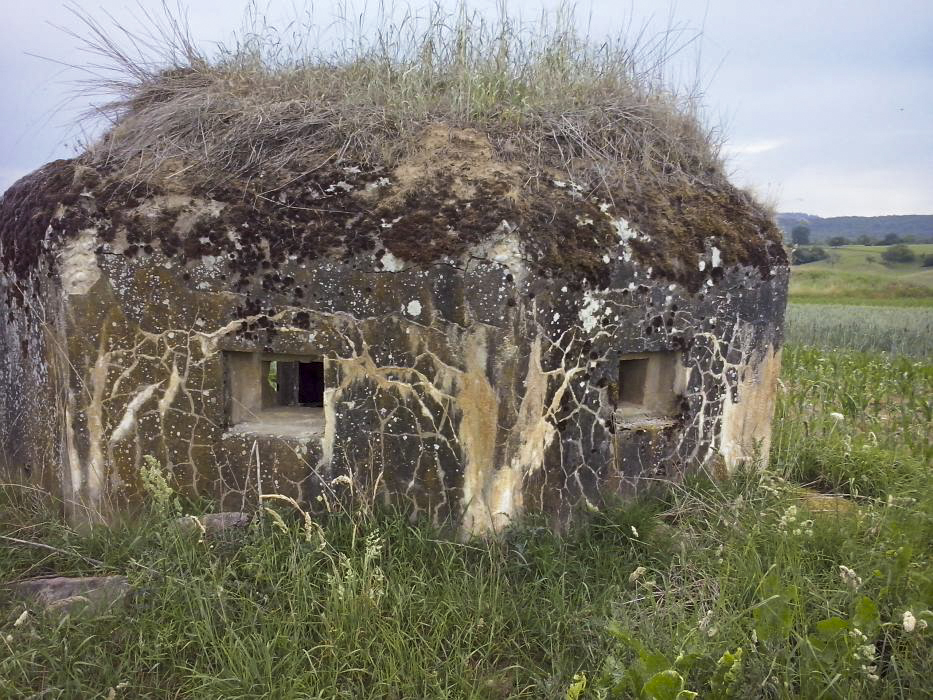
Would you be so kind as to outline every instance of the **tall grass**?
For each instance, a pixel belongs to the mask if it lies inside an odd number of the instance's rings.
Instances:
[[[451,13],[438,4],[397,16],[383,7],[323,27],[310,10],[280,30],[268,24],[259,12],[235,39],[206,53],[190,35],[182,14],[148,14],[146,29],[136,32],[122,26],[107,26],[73,7],[77,29],[69,30],[98,61],[84,68],[89,76],[82,89],[102,95],[92,114],[108,118],[112,128],[87,153],[94,161],[142,178],[185,172],[187,178],[212,179],[280,171],[303,172],[336,160],[376,167],[396,162],[427,125],[438,122],[479,129],[488,136],[503,158],[526,165],[532,173],[554,167],[596,187],[612,188],[630,178],[687,176],[724,181],[718,156],[718,135],[700,119],[697,89],[676,90],[667,78],[667,62],[696,36],[677,27],[659,35],[630,31],[624,36],[591,39],[578,31],[581,24],[569,4],[542,16],[538,23],[524,23],[501,7],[495,17],[469,11],[464,4]]]
[[[784,351],[782,386],[776,411],[772,458],[797,480],[817,483],[827,487],[881,496],[907,472],[916,474],[933,459],[933,365],[908,358],[894,357],[848,350],[828,351],[813,347],[789,346]]]
[[[560,694],[565,681],[582,667],[597,665],[606,651],[599,629],[638,559],[664,559],[665,546],[655,546],[651,517],[657,509],[634,508],[621,523],[605,517],[593,529],[561,539],[531,522],[500,542],[455,543],[423,524],[413,525],[400,515],[344,516],[325,523],[323,539],[304,530],[300,521],[269,519],[240,537],[204,541],[179,535],[156,518],[119,531],[96,530],[82,537],[46,516],[15,527],[8,516],[3,529],[95,555],[111,570],[128,573],[145,595],[131,610],[93,618],[77,616],[63,624],[52,616],[36,616],[25,628],[3,623],[2,635],[13,634],[0,665],[0,696],[25,698],[38,691],[66,697],[92,697],[127,683],[126,697],[432,697],[537,697]],[[90,573],[87,561],[23,549],[0,551],[5,578],[51,572]],[[2,613],[18,616],[23,607],[7,602]],[[639,528],[644,538],[633,537],[629,524]]]

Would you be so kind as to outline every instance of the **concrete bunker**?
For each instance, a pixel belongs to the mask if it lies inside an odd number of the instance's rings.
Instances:
[[[536,110],[535,81],[505,123],[468,120],[458,111],[383,116],[366,128],[352,120],[308,132],[309,114],[330,104],[314,91],[285,100],[257,74],[247,90],[230,91],[243,77],[224,74],[227,64],[205,61],[150,75],[101,142],[73,160],[52,162],[13,185],[0,200],[0,476],[53,492],[74,518],[105,519],[145,503],[139,469],[149,456],[159,461],[174,488],[232,511],[255,508],[258,494],[283,493],[310,508],[365,494],[468,534],[498,531],[528,511],[545,512],[556,527],[660,478],[676,480],[689,470],[767,458],[789,269],[779,233],[765,210],[729,183],[701,127],[662,95],[650,94],[632,109],[639,90],[620,90],[619,104],[607,107],[603,73],[591,77],[601,87],[593,105],[575,104],[575,117],[602,145],[575,142],[559,109]],[[179,124],[170,158],[158,128],[194,113],[213,120],[219,136]],[[265,139],[249,118],[292,130],[287,137]],[[365,150],[364,128],[383,140],[384,151]],[[402,80],[422,75],[403,66],[379,66]],[[380,109],[353,112],[364,122],[401,101],[388,99]],[[431,90],[456,90],[464,81],[437,79]],[[639,127],[616,139],[629,114],[636,114]],[[271,123],[255,113],[256,104],[279,110]],[[302,91],[305,80],[282,82]]]

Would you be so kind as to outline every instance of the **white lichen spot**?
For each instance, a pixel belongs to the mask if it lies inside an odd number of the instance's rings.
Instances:
[[[411,300],[408,304],[405,310],[407,314],[414,317],[419,316],[422,312],[422,306],[419,300]]]
[[[552,318],[552,322],[556,322],[555,323],[560,319],[560,314],[559,312],[555,312]]]
[[[721,252],[717,247],[713,246],[711,250],[712,255],[711,258],[711,264],[712,268],[716,268],[721,267]]]
[[[405,269],[406,265],[406,262],[395,256],[388,250],[383,250],[381,260],[384,270],[390,272],[399,272]]]
[[[95,249],[98,243],[96,229],[83,229],[76,238],[64,246],[60,254],[60,273],[63,291],[67,295],[83,295],[88,293],[100,277],[100,270],[97,264]]]
[[[567,183],[563,181],[559,180],[553,180],[553,183],[555,187],[561,188],[565,188],[567,187]]]
[[[591,292],[587,291],[584,295],[584,303],[579,312],[579,317],[583,330],[588,333],[592,331],[598,325],[598,317],[602,308],[605,303],[604,299],[593,296]]]
[[[705,270],[706,265],[706,261],[704,260],[700,260],[698,264],[698,268],[701,272]]]
[[[387,186],[392,183],[387,177],[381,177],[375,181],[371,182],[366,185],[365,189],[369,191],[383,187]]]
[[[609,263],[611,259],[609,255],[607,254],[606,254],[602,256],[602,258],[603,262],[607,264]]]
[[[630,226],[629,222],[623,218],[618,218],[613,221],[620,243],[624,245],[638,236],[638,232]]]

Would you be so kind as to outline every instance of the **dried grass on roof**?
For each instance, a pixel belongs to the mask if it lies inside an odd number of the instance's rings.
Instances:
[[[253,17],[250,29],[232,43],[207,53],[191,38],[181,15],[148,16],[150,31],[141,35],[120,27],[107,28],[86,14],[76,13],[85,27],[76,33],[104,63],[91,70],[90,87],[108,95],[94,113],[108,118],[110,127],[83,157],[135,181],[172,178],[203,181],[249,178],[276,173],[302,173],[327,165],[344,163],[364,167],[392,167],[405,157],[427,125],[442,123],[456,129],[474,128],[488,137],[498,157],[527,169],[529,175],[562,172],[607,197],[642,180],[684,180],[714,187],[725,184],[714,134],[698,117],[695,93],[677,94],[662,79],[670,56],[685,46],[684,34],[672,31],[657,37],[618,38],[595,43],[577,33],[575,16],[565,9],[528,26],[502,12],[493,20],[463,10],[450,14],[435,7],[391,21],[388,13],[337,24],[328,35],[310,20],[294,23],[286,33],[263,27],[262,18]]]

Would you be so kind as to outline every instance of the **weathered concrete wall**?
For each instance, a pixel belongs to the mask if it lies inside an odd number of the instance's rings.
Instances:
[[[43,276],[37,276],[37,281],[20,284],[0,273],[0,478],[9,483],[39,486],[58,496],[68,489],[67,458],[63,439],[65,386],[67,382],[68,368],[62,329],[58,322],[61,317],[61,298],[56,292],[56,285]]]
[[[513,222],[509,207],[477,213],[476,197],[508,198],[514,173],[469,167],[470,180],[451,180],[427,206],[444,211],[442,220],[392,206],[411,206],[411,192],[386,196],[376,224],[382,238],[354,233],[366,220],[369,193],[357,202],[349,193],[383,188],[390,178],[353,174],[285,207],[280,220],[267,211],[194,194],[126,195],[105,207],[74,173],[77,194],[52,217],[44,253],[32,248],[4,259],[0,291],[26,286],[37,290],[16,303],[8,293],[0,330],[0,437],[4,472],[55,489],[81,514],[106,516],[139,504],[142,459],[149,454],[165,465],[182,491],[239,510],[256,506],[258,493],[282,493],[318,509],[353,495],[401,503],[414,515],[457,524],[466,532],[498,530],[527,510],[544,510],[559,528],[575,511],[635,491],[644,480],[675,478],[699,464],[727,468],[754,457],[766,458],[782,335],[788,268],[764,237],[747,262],[728,261],[712,241],[666,260],[664,275],[651,268],[664,241],[652,241],[599,201],[582,204],[577,189],[555,179],[552,185],[556,219],[526,213]],[[244,352],[325,360],[324,410],[284,423],[264,414],[249,423],[235,422],[233,378]],[[665,414],[640,416],[619,409],[620,356],[670,352],[675,372]],[[317,209],[305,219],[288,219],[322,201],[351,211],[333,224]],[[451,229],[461,215],[469,222],[469,237]],[[418,235],[437,250],[419,258]],[[545,237],[526,229],[537,223],[551,227]]]
[[[51,470],[64,462],[55,445],[67,444],[73,468],[71,497],[83,506],[108,511],[129,507],[139,499],[138,471],[144,455],[152,455],[168,466],[185,492],[219,500],[226,509],[255,505],[258,480],[263,493],[284,493],[317,507],[353,489],[407,503],[412,512],[440,521],[459,520],[472,532],[500,528],[528,508],[546,510],[562,521],[584,502],[598,507],[607,496],[631,492],[642,478],[670,477],[722,455],[730,465],[753,454],[755,440],[767,440],[783,295],[783,273],[763,282],[756,272],[735,268],[697,297],[669,284],[639,280],[636,267],[620,260],[613,289],[594,293],[556,279],[517,278],[514,258],[473,259],[462,268],[446,265],[385,271],[380,252],[349,261],[294,262],[278,270],[314,301],[306,306],[260,285],[236,295],[224,287],[224,265],[211,261],[182,267],[158,253],[129,257],[116,248],[89,258],[80,244],[62,252],[62,268],[88,282],[81,287],[65,282],[64,333],[73,370],[67,392],[67,420],[34,404],[6,405],[7,413],[31,416],[28,428],[12,433],[16,444],[40,448],[30,461]],[[224,350],[327,357],[326,423],[320,435],[301,437],[231,431],[225,406]],[[616,418],[614,392],[620,354],[659,350],[678,351],[686,388],[675,420],[632,426]],[[17,321],[3,333],[6,386],[50,386],[42,375],[48,353],[27,360],[10,345],[24,335]]]

